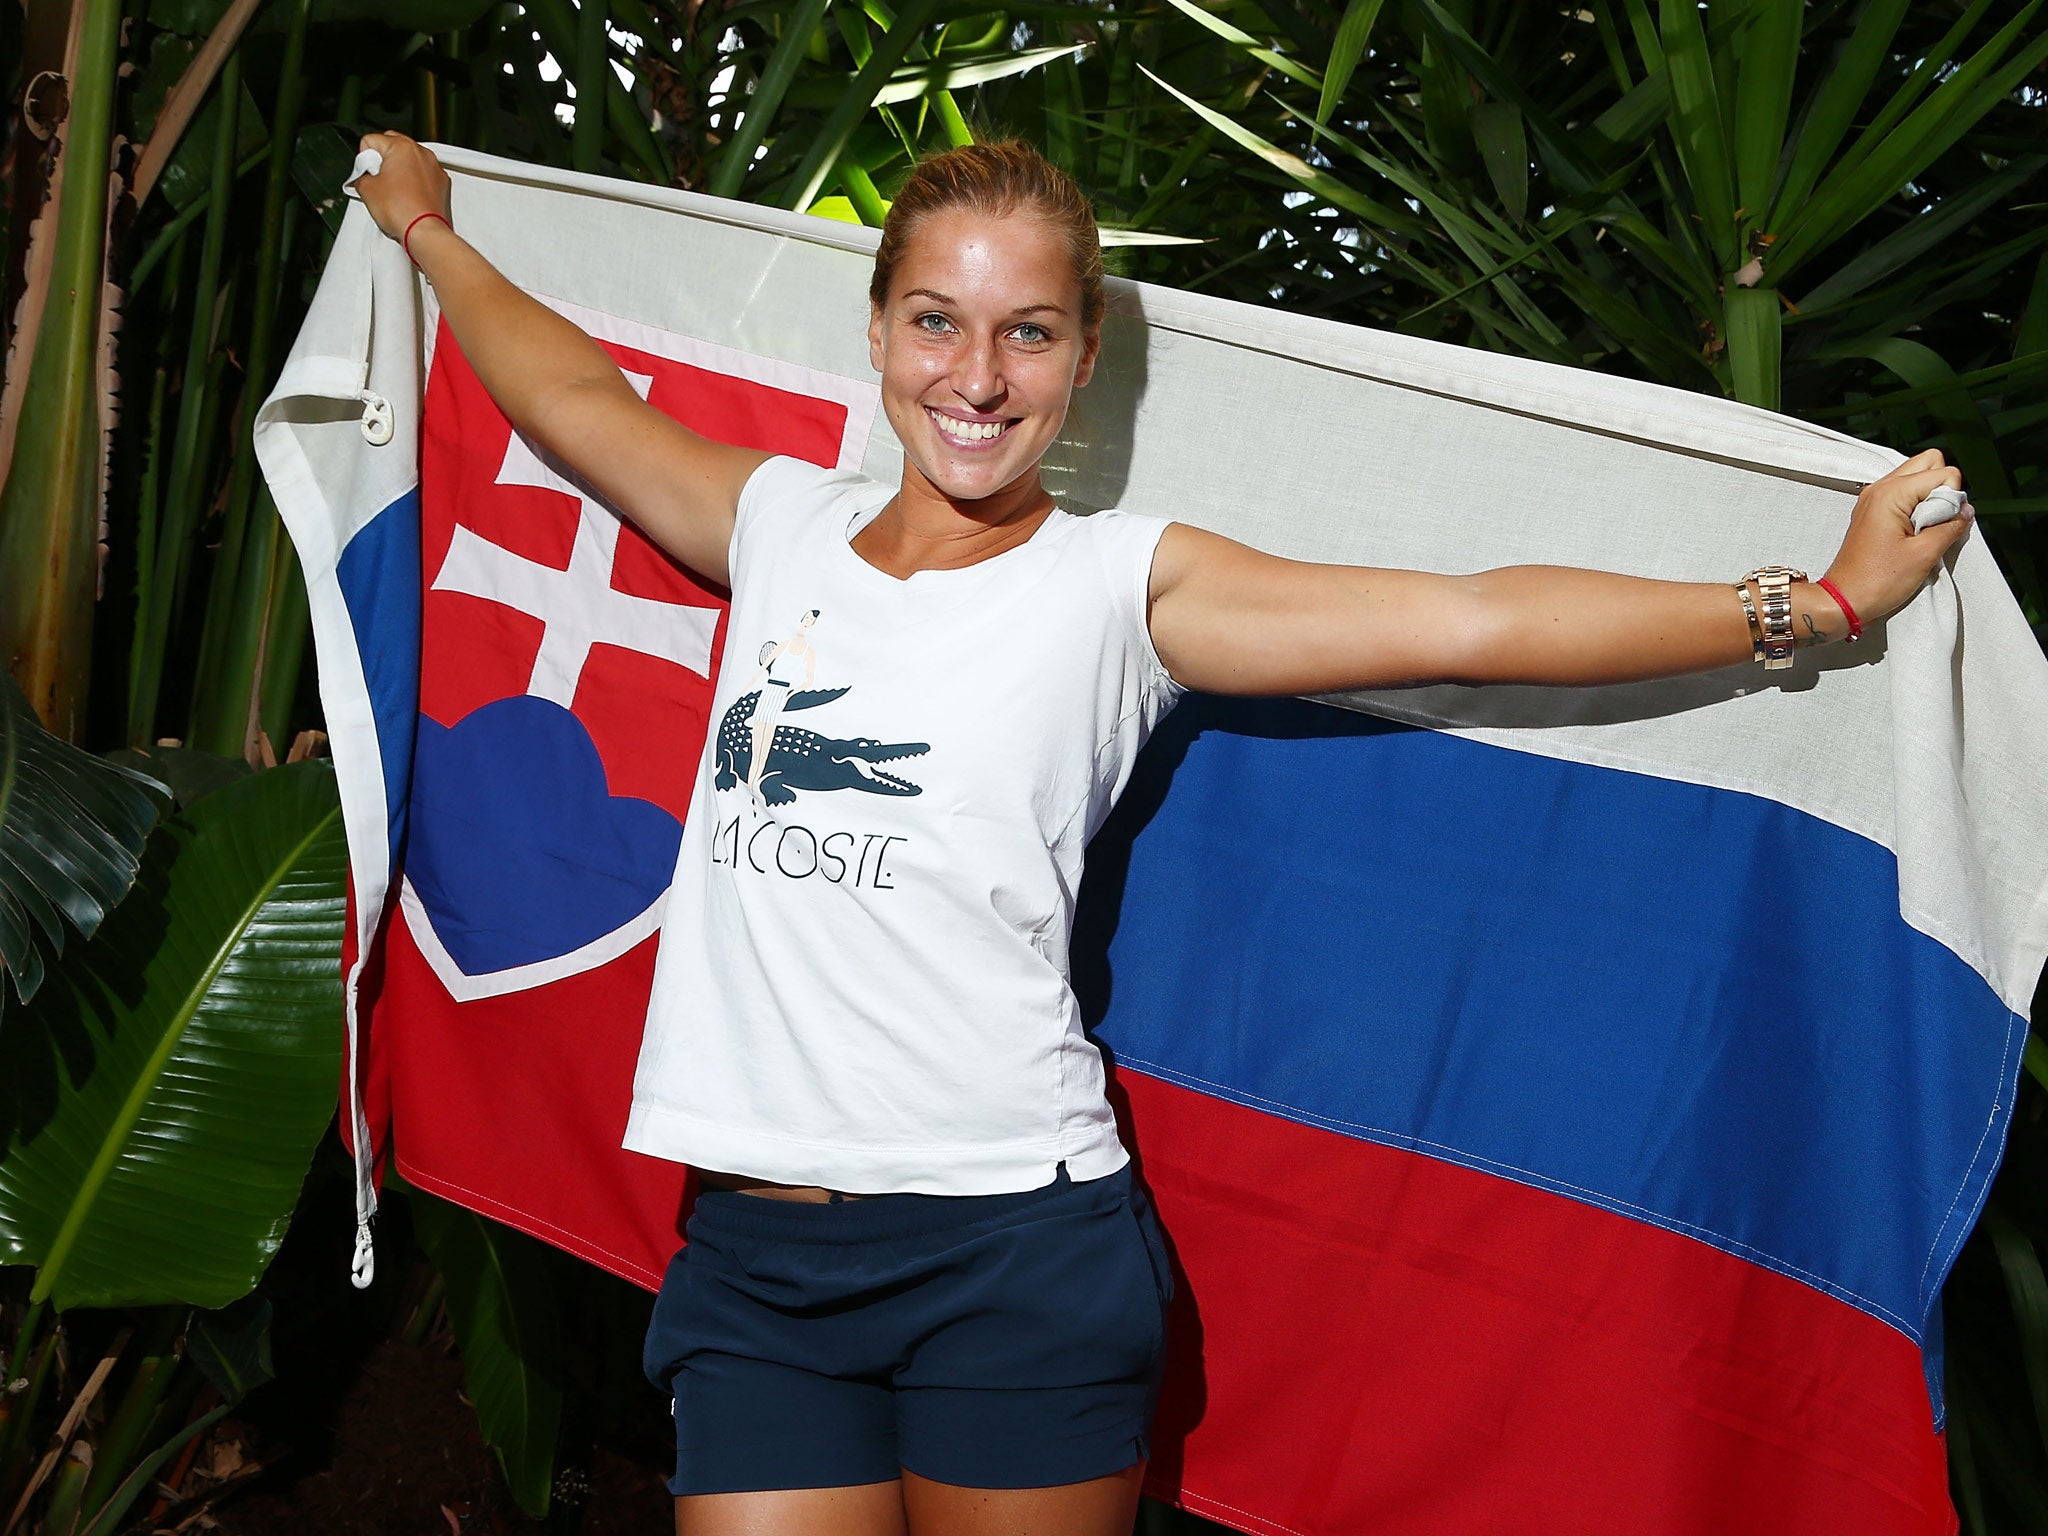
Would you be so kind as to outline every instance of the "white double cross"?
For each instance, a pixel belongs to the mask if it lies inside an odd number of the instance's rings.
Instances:
[[[540,619],[544,634],[525,692],[570,708],[592,645],[603,643],[662,658],[708,678],[717,617],[714,609],[635,596],[613,589],[612,578],[622,519],[588,491],[558,474],[515,430],[494,484],[545,487],[578,500],[579,521],[567,570],[526,558],[486,539],[460,524],[431,588],[479,597]],[[645,400],[652,377],[629,373],[625,376]]]

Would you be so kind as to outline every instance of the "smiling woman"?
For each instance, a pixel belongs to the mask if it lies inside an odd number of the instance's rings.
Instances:
[[[1080,1536],[1128,1534],[1147,1453],[1172,1279],[1144,1186],[1135,1180],[1068,977],[1069,942],[1086,844],[1126,784],[1145,737],[1187,689],[1280,695],[1450,680],[1594,685],[1760,661],[1847,636],[1908,602],[1969,523],[1912,533],[1913,505],[1959,476],[1926,453],[1865,490],[1825,577],[1768,566],[1733,584],[1661,582],[1548,566],[1451,575],[1288,562],[1180,523],[1113,510],[1074,517],[1045,490],[1040,464],[1099,354],[1104,293],[1093,219],[1072,182],[1023,144],[965,146],[921,165],[897,196],[871,288],[870,355],[905,462],[898,485],[709,441],[646,404],[589,336],[513,287],[447,223],[447,180],[429,153],[399,135],[372,135],[385,167],[359,186],[381,229],[406,241],[479,378],[522,435],[559,457],[680,561],[733,590],[725,668],[667,908],[626,1145],[699,1168],[705,1186],[656,1308],[646,1367],[675,1398],[677,1529],[691,1536],[766,1530],[887,1536],[1053,1530]]]

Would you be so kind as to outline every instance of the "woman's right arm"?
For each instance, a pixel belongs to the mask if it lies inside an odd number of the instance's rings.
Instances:
[[[446,223],[429,218],[412,229],[409,252],[433,286],[450,329],[482,384],[519,433],[569,467],[668,553],[702,576],[729,586],[728,552],[741,489],[769,453],[713,442],[643,401],[610,356],[581,329],[514,286]],[[381,172],[356,182],[366,208],[387,235],[398,239],[421,213],[448,214],[448,178],[430,151],[400,133],[371,133],[360,141],[384,156]]]

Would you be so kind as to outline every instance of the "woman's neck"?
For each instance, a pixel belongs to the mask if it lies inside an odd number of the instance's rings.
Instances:
[[[882,571],[902,579],[918,571],[952,569],[973,565],[1027,542],[1055,508],[1053,498],[1044,489],[1036,468],[987,497],[960,501],[946,495],[906,459],[899,493],[851,541],[856,554]]]

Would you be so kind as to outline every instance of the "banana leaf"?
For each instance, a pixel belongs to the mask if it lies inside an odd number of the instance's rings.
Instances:
[[[554,1289],[542,1246],[510,1228],[415,1189],[408,1194],[416,1233],[444,1281],[449,1318],[464,1365],[466,1393],[476,1408],[482,1434],[500,1460],[507,1483],[520,1507],[537,1520],[548,1510],[562,1403],[564,1367]]]
[[[23,1003],[35,997],[46,967],[34,933],[39,927],[52,956],[62,955],[68,928],[89,939],[134,883],[145,842],[169,790],[144,772],[114,765],[59,740],[42,727],[24,695],[6,674],[0,671],[0,965]],[[7,988],[0,985],[0,1027],[5,1025]]]
[[[280,1244],[315,1144],[333,1111],[340,1042],[344,848],[332,767],[311,762],[254,774],[209,795],[160,827],[147,849],[135,890],[0,1037],[0,1262],[38,1265],[31,1298],[61,1307],[181,1303],[220,1308],[250,1291]]]
[[[96,547],[105,511],[107,447],[115,413],[114,380],[102,342],[111,300],[104,278],[109,203],[119,180],[110,174],[121,11],[115,0],[76,0],[69,96],[58,155],[47,183],[49,204],[28,230],[25,289],[14,309],[10,367],[22,372],[0,396],[0,652],[47,724],[68,739],[76,738],[83,719],[98,561]]]

